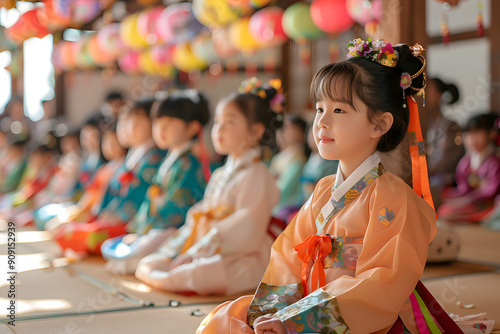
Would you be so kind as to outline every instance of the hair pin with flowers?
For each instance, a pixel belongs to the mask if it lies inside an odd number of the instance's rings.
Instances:
[[[347,58],[360,57],[368,59],[376,62],[382,65],[390,67],[395,67],[399,58],[399,55],[397,51],[393,49],[391,43],[387,43],[382,40],[378,40],[373,43],[370,37],[367,42],[359,38],[351,41],[348,45],[348,51]]]
[[[269,81],[264,83],[255,77],[244,80],[238,90],[238,91],[242,93],[250,93],[256,95],[269,102],[270,108],[275,112],[279,113],[283,113],[284,109],[285,97],[283,91],[282,83],[281,79],[277,78],[270,79]],[[268,94],[272,87],[276,92],[269,101]]]

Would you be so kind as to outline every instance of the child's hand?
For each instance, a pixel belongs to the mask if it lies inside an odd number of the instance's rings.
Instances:
[[[191,263],[193,259],[192,257],[185,254],[181,254],[172,260],[171,264],[170,262],[169,270],[173,270],[175,268],[184,264],[186,264]]]
[[[254,325],[254,329],[256,334],[286,334],[286,331],[279,319],[269,316],[261,316],[255,320]]]

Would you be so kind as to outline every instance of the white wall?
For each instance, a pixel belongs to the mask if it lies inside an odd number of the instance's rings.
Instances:
[[[427,50],[427,59],[428,63],[427,72],[427,77],[438,77],[448,83],[454,83],[460,89],[460,100],[454,105],[447,107],[443,107],[443,113],[448,117],[461,125],[465,123],[473,114],[490,111],[490,93],[492,88],[490,70],[490,41],[486,38],[478,38],[464,41],[451,42],[447,45],[441,44],[430,45]],[[474,31],[476,28],[477,0],[468,0],[447,11],[449,16],[449,27],[452,34],[467,31]],[[426,0],[427,10],[427,31],[430,37],[440,36],[439,23],[441,19],[442,6],[436,0]],[[490,0],[483,0],[483,14],[485,22],[485,28],[489,25],[490,17]]]

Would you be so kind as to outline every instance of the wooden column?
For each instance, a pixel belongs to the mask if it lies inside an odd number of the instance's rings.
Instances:
[[[500,14],[500,2],[497,0],[493,0],[490,2],[491,10],[491,21],[488,35],[490,42],[490,61],[491,83],[490,110],[500,115],[500,45],[499,41],[500,33],[500,21],[498,18]]]

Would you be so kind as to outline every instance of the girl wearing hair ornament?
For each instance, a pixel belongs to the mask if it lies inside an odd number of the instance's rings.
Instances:
[[[279,125],[280,114],[275,113],[275,102],[280,103],[279,85],[275,85],[272,80],[268,86],[253,78],[247,81],[241,92],[233,94],[226,98],[217,106],[212,131],[212,140],[217,153],[229,156],[226,164],[214,172],[207,186],[203,199],[190,208],[187,214],[185,224],[166,240],[159,250],[142,259],[137,266],[136,277],[155,288],[170,291],[204,295],[209,294],[224,294],[229,295],[253,289],[259,282],[267,266],[273,238],[268,231],[272,209],[279,201],[280,193],[271,174],[261,160],[260,143],[272,141],[273,134],[272,129]]]
[[[317,185],[312,196],[273,244],[269,266],[254,296],[244,296],[235,301],[222,304],[208,315],[197,330],[198,334],[231,333],[403,333],[403,325],[413,333],[441,333],[435,329],[448,333],[462,333],[457,326],[439,306],[419,281],[425,265],[428,247],[436,232],[435,215],[426,178],[426,168],[418,117],[418,107],[412,96],[425,88],[425,61],[418,47],[411,48],[405,44],[392,47],[390,43],[365,41],[358,39],[349,44],[349,59],[325,66],[316,73],[311,84],[311,95],[317,110],[313,128],[316,144],[323,159],[339,159],[337,174],[325,177]],[[413,189],[397,176],[384,171],[378,152],[388,152],[395,149],[408,133],[413,170]]]

